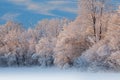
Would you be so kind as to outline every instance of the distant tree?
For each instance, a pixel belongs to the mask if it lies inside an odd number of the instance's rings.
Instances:
[[[64,26],[65,25],[69,23],[69,20],[65,19],[52,19],[50,20],[47,19],[43,20],[39,22],[38,23],[36,27],[36,30],[39,31],[39,35],[40,33],[42,37],[50,37],[48,38],[57,37],[59,34],[61,30],[62,32],[62,30]]]
[[[40,37],[41,37],[39,41],[36,45],[35,50],[36,48],[36,54],[33,55],[34,60],[35,59],[38,59],[38,63],[42,66],[48,66],[52,64],[53,64],[53,53],[54,53],[53,51],[55,47],[57,39],[58,36],[63,29],[63,27],[69,23],[69,20],[65,19],[53,19],[49,20],[45,19],[45,20],[40,21],[37,25],[35,29],[38,33],[39,35],[40,33]]]
[[[12,22],[8,22],[7,24],[3,25],[3,27],[1,31],[2,31],[2,36],[5,36],[3,37],[2,38],[2,42],[3,46],[1,47],[0,52],[2,54],[5,59],[6,63],[6,65],[11,66],[13,66],[13,64],[16,65],[24,65],[25,59],[25,55],[27,52],[28,48],[28,44],[26,40],[23,36],[25,34],[23,34],[25,30],[22,28],[20,24]]]
[[[37,45],[35,46],[36,50],[36,54],[32,57],[34,57],[35,55],[39,57],[38,60],[39,65],[44,66],[49,66],[53,65],[53,50],[55,46],[56,42],[56,38],[51,39],[47,38],[41,38],[41,39]],[[36,57],[36,58],[37,58],[38,57]]]

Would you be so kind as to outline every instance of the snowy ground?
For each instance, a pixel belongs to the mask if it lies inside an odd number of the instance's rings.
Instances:
[[[0,68],[0,80],[120,80],[120,73],[90,73],[80,72],[76,70],[72,71],[68,70],[63,70],[48,68],[50,69],[46,68],[45,69],[36,67],[34,68]]]

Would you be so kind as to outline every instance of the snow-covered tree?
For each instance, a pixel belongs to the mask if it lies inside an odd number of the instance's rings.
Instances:
[[[64,27],[63,31],[59,34],[57,41],[56,46],[54,50],[55,54],[54,55],[55,60],[54,62],[57,66],[62,67],[66,67],[72,65],[72,61],[77,57],[81,55],[81,53],[87,49],[91,46],[91,43],[89,39],[88,40],[88,35],[90,36],[91,33],[87,27],[84,27],[80,26],[80,21],[79,16],[75,21],[71,22],[68,26]]]
[[[102,35],[106,32],[106,28],[109,26],[107,25],[110,18],[108,17],[110,17],[110,13],[112,10],[112,5],[110,5],[110,0],[79,0],[79,5],[78,3],[79,9],[79,14],[81,18],[82,22],[81,20],[81,25],[83,26],[87,26],[92,28],[93,34],[95,38],[95,42],[98,42],[103,37]]]
[[[40,33],[42,37],[49,37],[49,38],[53,37],[57,37],[62,29],[64,28],[62,27],[70,22],[66,19],[52,19],[50,20],[46,19],[44,20],[43,20],[39,22],[38,23],[36,27],[36,30],[39,30],[39,34]]]
[[[89,70],[105,70],[109,69],[110,71],[110,69],[118,71],[120,70],[119,60],[120,46],[120,28],[119,21],[120,23],[119,16],[120,18],[119,14],[113,14],[111,18],[107,32],[105,35],[105,38],[99,41],[99,42],[95,44],[90,48],[83,53],[82,54],[79,58],[75,60],[74,65],[75,66],[79,67],[83,66],[87,66],[85,67]]]
[[[36,46],[36,54],[33,55],[34,58],[35,56],[37,60],[38,58],[38,63],[43,66],[48,66],[52,64],[53,64],[53,52],[56,42],[56,40],[59,34],[63,29],[64,25],[66,25],[70,22],[66,19],[61,19],[63,20],[57,19],[46,20],[48,19],[44,20],[43,20],[39,22],[36,28],[36,29],[39,33],[40,35],[41,33],[41,37],[37,45]]]
[[[11,66],[13,64],[17,65],[24,64],[25,59],[24,54],[28,52],[27,51],[28,45],[26,41],[22,36],[22,32],[23,34],[24,30],[21,26],[21,25],[16,23],[10,22],[8,22],[8,23],[4,25],[2,30],[0,30],[4,32],[2,33],[5,34],[3,38],[2,39],[4,44],[1,48],[1,51],[0,51],[3,56],[0,56],[3,58],[4,56],[6,63],[7,66]]]
[[[36,55],[36,58],[38,58],[38,63],[39,63],[39,65],[41,65],[41,66],[50,66],[53,65],[53,61],[54,59],[53,59],[53,50],[55,46],[55,43],[56,43],[56,39],[54,38],[55,39],[43,38],[39,41],[39,43],[36,45],[36,54],[33,55],[33,59],[35,56]],[[37,57],[38,56],[38,57]]]

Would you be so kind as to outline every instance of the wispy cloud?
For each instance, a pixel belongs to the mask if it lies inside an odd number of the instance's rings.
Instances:
[[[72,4],[77,4],[76,1],[77,0],[72,1],[68,0],[51,0],[41,1],[41,0],[37,2],[36,2],[32,0],[7,0],[17,5],[19,5],[23,7],[25,8],[23,9],[29,10],[36,13],[41,14],[53,16],[57,16],[51,12],[54,10],[57,10],[64,11],[72,13],[75,13],[76,15],[77,9],[74,5],[73,7]]]
[[[8,13],[4,14],[4,15],[0,17],[0,20],[9,21],[10,20],[14,20],[21,14],[17,13]]]

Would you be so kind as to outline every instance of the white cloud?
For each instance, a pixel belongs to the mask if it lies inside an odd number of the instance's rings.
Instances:
[[[40,14],[48,15],[53,16],[57,16],[50,11],[57,10],[59,10],[68,12],[75,13],[76,15],[77,9],[77,8],[73,6],[71,8],[71,4],[76,4],[77,5],[76,1],[77,2],[76,0],[72,1],[68,0],[64,1],[66,0],[46,0],[45,2],[41,1],[42,2],[38,1],[40,2],[36,2],[32,0],[7,0],[17,5],[23,6],[24,8],[33,12]]]
[[[57,5],[61,5],[70,3],[70,1],[68,0],[69,1],[59,0],[52,0],[47,2],[50,4]]]
[[[67,8],[61,9],[59,10],[64,11],[70,12],[76,14],[77,14],[77,7],[76,9],[74,8],[69,8],[65,7]]]
[[[73,1],[68,0],[64,1],[66,0],[58,0],[60,1],[56,0],[50,0],[52,1],[48,1],[49,6],[50,5],[53,5],[55,9],[56,8],[58,10],[69,12],[77,14],[75,13],[77,13],[77,9],[75,5],[74,7],[73,4],[77,5],[77,0],[71,0]]]
[[[18,13],[8,13],[4,14],[1,18],[0,16],[0,20],[6,20],[4,21],[14,20],[21,14]]]

